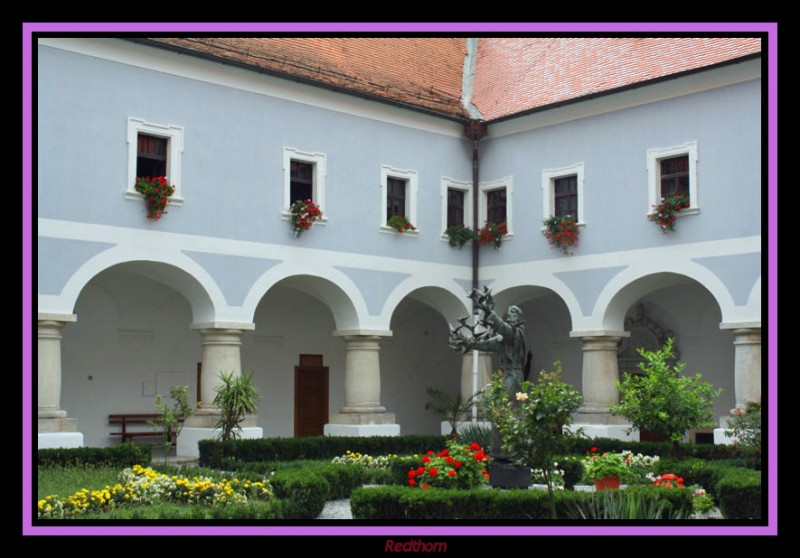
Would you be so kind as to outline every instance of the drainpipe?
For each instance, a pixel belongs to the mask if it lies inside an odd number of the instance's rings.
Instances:
[[[473,177],[472,188],[472,210],[473,230],[477,231],[479,227],[478,214],[479,188],[479,141],[487,134],[487,125],[483,120],[471,119],[465,124],[465,135],[472,143],[472,173]],[[479,245],[476,241],[472,243],[472,289],[479,289],[479,277],[478,273],[479,263]],[[472,389],[473,397],[478,391],[477,383],[479,368],[479,354],[478,350],[473,350],[472,377]],[[474,323],[477,327],[478,319],[478,309],[473,301],[472,311]],[[472,411],[472,422],[477,423],[477,405],[473,400]]]

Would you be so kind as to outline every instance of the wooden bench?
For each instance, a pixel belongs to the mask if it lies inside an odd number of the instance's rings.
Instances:
[[[157,437],[162,440],[166,432],[162,430],[154,430],[150,423],[160,423],[162,415],[155,413],[125,413],[121,414],[109,414],[109,424],[122,427],[120,431],[112,432],[111,436],[121,436],[122,443],[131,442],[136,438],[152,438]],[[146,427],[146,429],[141,429],[141,427]],[[128,429],[132,426],[133,430]]]

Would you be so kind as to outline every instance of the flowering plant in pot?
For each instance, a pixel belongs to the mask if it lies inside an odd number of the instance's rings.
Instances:
[[[504,235],[508,234],[507,226],[505,222],[495,223],[491,223],[487,222],[484,226],[477,231],[477,240],[480,245],[493,244],[496,249],[501,247],[502,241]]]
[[[388,219],[386,225],[394,229],[399,233],[402,233],[408,230],[416,230],[416,227],[403,215],[395,214]]]
[[[714,498],[701,487],[696,487],[693,494],[692,501],[692,509],[697,517],[703,517],[714,508]]]
[[[445,449],[437,453],[431,450],[421,458],[421,465],[408,471],[408,483],[410,487],[428,488],[433,487],[471,489],[486,483],[489,475],[486,469],[489,457],[478,443],[464,444],[453,437],[447,444]]]
[[[659,487],[676,488],[684,488],[684,479],[672,473],[664,473],[666,474],[659,475],[653,483],[653,486]]]
[[[674,194],[672,195],[664,196],[659,203],[653,207],[653,211],[648,216],[649,220],[657,223],[662,233],[668,233],[674,231],[675,214],[691,206],[688,197],[684,194]]]
[[[569,249],[577,246],[578,242],[579,232],[576,219],[570,215],[564,215],[562,216],[552,216],[545,220],[543,234],[553,248],[559,248],[563,254],[568,255],[572,254]]]
[[[608,488],[618,488],[621,477],[627,473],[627,467],[621,455],[616,453],[604,453],[598,454],[597,448],[592,448],[584,461],[584,465],[587,476],[594,480],[596,487],[600,490],[603,484],[603,479],[608,479],[611,484]],[[616,478],[616,480],[611,479]]]
[[[156,221],[160,219],[163,215],[167,213],[166,208],[169,198],[175,193],[175,187],[169,184],[165,176],[159,176],[157,177],[137,177],[134,188],[138,193],[143,194],[147,209],[147,218]]]
[[[463,247],[464,244],[469,241],[474,241],[478,240],[479,236],[474,230],[463,225],[456,225],[447,228],[444,232],[448,239],[450,247],[451,246]]]
[[[298,236],[303,231],[310,229],[314,222],[322,218],[322,212],[318,205],[310,200],[298,200],[294,202],[290,208],[292,231],[293,236]]]

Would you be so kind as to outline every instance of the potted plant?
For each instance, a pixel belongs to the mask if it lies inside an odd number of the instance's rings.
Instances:
[[[299,236],[301,232],[310,229],[314,222],[322,218],[322,212],[318,205],[310,200],[298,200],[293,203],[290,209],[292,230],[293,236]]]
[[[615,489],[619,488],[621,477],[627,472],[627,468],[621,455],[616,453],[604,453],[597,455],[596,448],[592,448],[594,450],[587,458],[584,465],[587,475],[594,480],[596,490]]]
[[[572,254],[569,249],[577,246],[578,242],[579,232],[576,219],[571,215],[565,215],[561,216],[551,216],[543,222],[544,226],[543,234],[553,248],[559,248],[563,254],[568,255]]]
[[[394,229],[399,233],[403,233],[408,230],[416,230],[412,223],[403,215],[395,214],[388,219],[386,225]]]
[[[467,242],[477,240],[480,236],[473,230],[463,225],[456,225],[447,228],[444,232],[448,239],[450,246],[456,246],[460,248]]]
[[[135,190],[144,196],[147,210],[147,218],[156,221],[160,219],[163,215],[167,213],[166,209],[169,199],[175,192],[175,187],[169,184],[165,176],[159,176],[157,177],[138,177],[134,186]]]
[[[491,223],[487,222],[484,226],[477,231],[477,240],[480,245],[493,244],[496,249],[500,248],[502,241],[504,235],[508,234],[507,226],[505,222],[495,223]]]
[[[715,506],[714,498],[701,487],[697,487],[694,491],[692,501],[692,509],[694,513],[694,517],[697,519],[705,519],[709,517],[709,514]]]
[[[688,197],[684,194],[673,194],[665,196],[661,199],[660,203],[653,207],[653,211],[648,216],[649,220],[657,223],[660,228],[661,232],[665,234],[674,231],[675,214],[691,206]]]

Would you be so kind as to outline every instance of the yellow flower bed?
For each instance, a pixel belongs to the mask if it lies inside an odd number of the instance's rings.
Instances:
[[[252,481],[235,479],[216,481],[203,477],[196,476],[192,478],[177,476],[168,476],[136,464],[133,467],[122,471],[119,476],[120,483],[97,490],[83,489],[63,500],[54,494],[38,501],[38,517],[43,519],[73,517],[82,513],[107,510],[121,505],[140,504],[150,504],[168,501],[217,505],[232,503],[245,503],[248,499],[269,500],[272,496],[271,487],[268,482]]]

